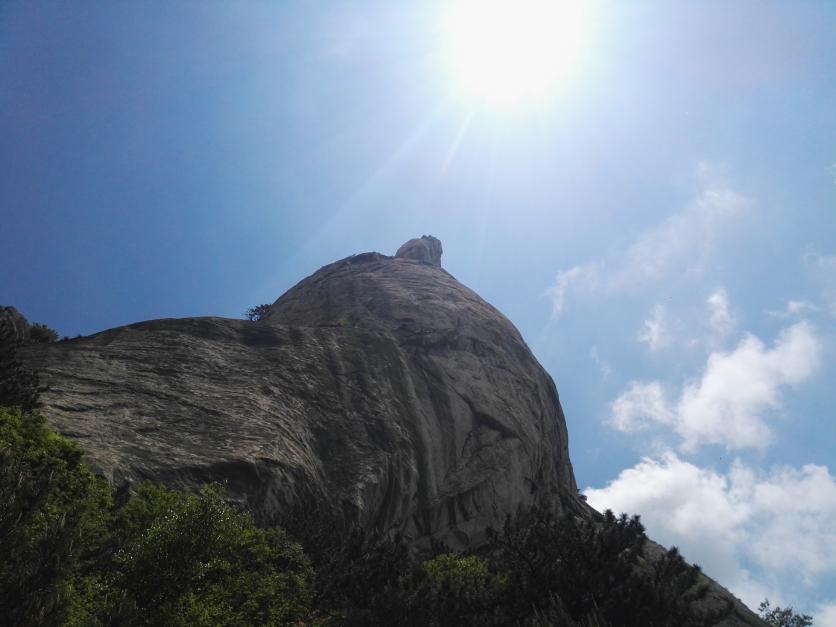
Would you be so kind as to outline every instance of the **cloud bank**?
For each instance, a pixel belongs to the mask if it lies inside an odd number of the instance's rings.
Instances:
[[[780,407],[782,388],[799,384],[811,376],[820,366],[820,343],[812,326],[805,320],[782,330],[771,349],[750,333],[731,352],[718,351],[711,353],[701,376],[684,384],[675,402],[670,401],[660,381],[629,383],[627,390],[611,403],[611,425],[622,432],[633,432],[657,425],[669,428],[681,438],[681,449],[692,452],[703,444],[718,444],[730,449],[754,448],[763,449],[771,443],[771,431],[764,418],[766,412]]]
[[[715,249],[720,235],[752,205],[751,200],[735,191],[722,182],[710,180],[705,174],[701,193],[680,212],[669,217],[660,224],[640,233],[626,251],[607,262],[598,261],[577,265],[557,273],[554,283],[546,292],[551,299],[553,316],[558,317],[565,311],[569,294],[573,291],[602,292],[609,293],[632,290],[652,284],[678,273],[698,274],[702,272]]]
[[[651,537],[665,544],[679,546],[686,557],[698,560],[710,574],[741,594],[749,605],[755,607],[770,590],[752,583],[748,567],[756,564],[767,574],[772,591],[800,583],[811,588],[820,577],[836,572],[836,481],[826,467],[810,464],[800,468],[782,467],[761,474],[737,460],[726,475],[691,464],[669,451],[658,460],[645,458],[635,466],[624,471],[604,488],[584,490],[589,503],[597,509],[640,514]]]

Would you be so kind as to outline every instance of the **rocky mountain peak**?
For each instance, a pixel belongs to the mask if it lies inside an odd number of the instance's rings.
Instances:
[[[414,238],[409,240],[398,249],[395,255],[396,258],[412,259],[427,263],[436,266],[441,267],[441,257],[443,253],[442,245],[440,240],[430,235],[423,235],[419,238]]]
[[[455,548],[478,545],[489,527],[501,528],[507,516],[541,502],[590,521],[599,516],[580,499],[568,454],[568,434],[555,384],[530,351],[519,332],[506,317],[440,267],[441,241],[429,235],[406,242],[393,257],[371,252],[354,255],[321,268],[282,295],[258,322],[210,317],[154,320],[111,329],[88,337],[46,344],[18,344],[27,323],[14,309],[0,309],[0,327],[22,369],[39,372],[41,409],[54,428],[83,445],[89,465],[116,484],[149,479],[191,489],[208,482],[225,482],[228,495],[249,509],[261,522],[275,521],[298,507],[336,511],[365,527],[400,533],[418,545],[437,539]],[[734,600],[735,614],[722,625],[761,624],[747,609]],[[731,596],[713,583],[704,604],[723,605]],[[664,551],[652,542],[648,552]]]
[[[481,536],[488,525],[501,526],[505,516],[548,495],[571,507],[580,507],[568,452],[566,426],[554,384],[508,319],[440,267],[441,242],[426,235],[406,243],[395,258],[368,252],[327,265],[280,296],[261,321],[197,318],[156,320],[108,330],[93,336],[20,350],[27,367],[41,371],[44,411],[58,430],[82,443],[94,468],[114,481],[162,480],[187,487],[206,481],[227,481],[230,493],[267,520],[310,497],[349,514],[363,524],[397,530],[416,539],[434,536],[461,546]]]

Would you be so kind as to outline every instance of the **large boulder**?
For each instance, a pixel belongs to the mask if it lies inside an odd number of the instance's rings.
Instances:
[[[403,244],[397,251],[395,255],[397,258],[412,259],[440,267],[443,250],[440,240],[432,236],[424,235],[419,238],[412,239]]]
[[[416,538],[437,537],[458,545],[479,537],[488,525],[501,525],[505,515],[548,495],[571,507],[580,507],[568,452],[566,426],[553,381],[538,363],[513,325],[498,311],[435,264],[367,252],[326,266],[279,298],[259,322],[213,318],[156,320],[113,329],[86,338],[20,349],[28,365],[41,371],[42,399],[52,425],[84,446],[94,467],[115,482],[155,479],[188,486],[212,480],[228,481],[231,494],[267,519],[279,516],[306,497],[342,510],[368,525],[397,530]]]
[[[367,527],[399,531],[419,544],[433,537],[459,547],[481,540],[488,526],[500,526],[507,514],[542,501],[579,517],[599,517],[579,498],[568,453],[566,425],[555,386],[507,318],[440,267],[441,247],[424,238],[409,241],[396,258],[369,252],[329,264],[295,286],[271,305],[259,321],[201,318],[155,320],[104,331],[93,336],[49,344],[13,345],[24,367],[39,370],[43,410],[55,429],[82,444],[93,468],[117,484],[152,479],[191,489],[208,481],[226,481],[229,493],[265,522],[276,520],[300,506],[338,510]],[[700,604],[704,610],[732,608],[720,626],[765,624],[717,583],[705,578],[710,587]],[[10,339],[23,327],[14,310],[1,309],[0,324]],[[658,560],[664,549],[651,542],[646,545],[646,559]]]

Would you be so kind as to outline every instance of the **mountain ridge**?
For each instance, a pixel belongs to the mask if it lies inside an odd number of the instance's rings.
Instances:
[[[441,242],[426,235],[406,243],[394,257],[372,252],[354,255],[325,266],[281,295],[257,322],[208,317],[146,321],[63,342],[20,346],[16,352],[23,365],[39,373],[43,410],[56,430],[84,446],[90,465],[116,485],[152,479],[188,489],[212,481],[226,482],[229,495],[263,521],[273,520],[306,503],[323,503],[362,526],[399,533],[419,544],[438,539],[454,548],[478,545],[489,527],[500,528],[508,515],[544,502],[560,511],[593,520],[597,515],[579,496],[569,456],[565,419],[554,382],[534,357],[519,332],[504,315],[440,267]],[[732,601],[736,618],[719,624],[764,624],[713,581],[710,596],[715,604]]]

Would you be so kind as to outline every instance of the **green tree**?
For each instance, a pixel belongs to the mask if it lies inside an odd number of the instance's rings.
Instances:
[[[258,321],[262,319],[266,313],[268,313],[270,309],[270,305],[266,304],[261,304],[250,308],[245,312],[245,316],[248,320],[253,321]]]
[[[514,519],[509,518],[502,532],[491,532],[490,549],[494,570],[508,575],[503,604],[515,620],[528,620],[532,609],[545,620],[559,624],[640,626],[655,625],[675,625],[679,627],[715,624],[731,607],[709,614],[695,612],[695,603],[702,599],[707,591],[698,568],[686,564],[675,548],[655,556],[646,547],[647,539],[638,517],[616,516],[609,510],[598,521],[567,515],[558,515],[548,509],[536,508]]]
[[[484,588],[502,587],[506,579],[491,572],[487,561],[475,555],[461,555],[453,553],[441,553],[432,559],[424,562],[423,567],[433,582],[458,590],[467,589],[476,590]]]
[[[209,485],[193,496],[145,483],[132,495],[123,491],[115,501],[109,485],[86,469],[81,448],[50,430],[40,414],[27,414],[18,409],[0,408],[0,624],[89,626],[94,625],[287,625],[309,615],[314,572],[302,549],[279,528],[259,529],[247,514],[224,502],[222,488]]]
[[[36,323],[29,328],[29,341],[35,343],[50,343],[58,341],[59,337],[58,333],[55,330],[44,324]]]
[[[29,412],[37,406],[39,381],[36,373],[24,367],[23,363],[18,358],[17,353],[19,345],[23,343],[26,338],[22,337],[18,327],[10,317],[0,317],[0,406],[18,406]]]
[[[759,613],[762,619],[770,625],[774,627],[808,627],[812,625],[812,616],[804,614],[795,613],[792,607],[781,608],[780,606],[771,607],[768,599],[766,599],[759,605]]]
[[[119,515],[117,529],[122,548],[113,555],[113,584],[124,596],[123,606],[128,604],[135,619],[142,624],[177,625],[280,625],[303,618],[310,602],[313,571],[300,546],[292,541],[279,529],[262,530],[256,527],[250,516],[224,503],[222,490],[216,486],[205,487],[197,496],[184,496],[146,484]]]
[[[13,625],[60,624],[64,604],[60,593],[63,580],[71,574],[86,539],[101,534],[105,520],[102,514],[109,507],[110,493],[104,481],[95,477],[82,463],[82,449],[48,429],[42,416],[36,413],[24,414],[17,408],[0,408],[0,617]]]

